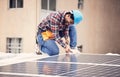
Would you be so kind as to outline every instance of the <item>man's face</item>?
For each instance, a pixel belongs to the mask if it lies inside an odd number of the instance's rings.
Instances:
[[[70,25],[74,23],[74,22],[71,18],[71,14],[66,14],[65,17],[65,23],[66,25]]]

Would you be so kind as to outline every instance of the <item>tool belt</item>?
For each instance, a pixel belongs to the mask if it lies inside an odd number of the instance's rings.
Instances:
[[[47,30],[43,32],[41,32],[41,34],[42,36],[44,41],[51,39],[55,38],[54,37],[53,33],[51,31]]]

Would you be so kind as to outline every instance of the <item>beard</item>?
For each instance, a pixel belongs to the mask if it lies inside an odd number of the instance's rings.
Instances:
[[[70,23],[64,19],[63,21],[63,25],[70,25]]]

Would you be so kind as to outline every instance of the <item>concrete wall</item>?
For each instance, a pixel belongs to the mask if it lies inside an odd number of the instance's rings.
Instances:
[[[1,15],[0,20],[0,51],[6,52],[6,38],[9,37],[19,37],[23,38],[23,52],[30,52],[36,50],[34,49],[35,41],[35,37],[36,21],[36,1],[34,0],[24,0],[24,8],[15,8],[11,9],[7,6],[10,6],[8,5],[9,1],[8,3],[9,0],[0,0],[0,17]]]
[[[82,42],[84,48],[83,49],[84,52],[97,53],[107,53],[109,52],[120,53],[120,34],[119,36],[120,30],[120,21],[119,23],[120,17],[120,8],[119,3],[120,5],[120,0],[84,0],[84,7],[83,11],[84,15],[84,19],[83,24],[85,26],[81,26],[81,28],[79,30],[82,35],[78,36],[80,37],[79,41],[81,41],[81,44]]]
[[[57,0],[57,7],[56,5],[58,11],[59,10],[66,10],[77,9],[77,5],[78,1],[76,0],[68,0],[70,1],[62,0]]]

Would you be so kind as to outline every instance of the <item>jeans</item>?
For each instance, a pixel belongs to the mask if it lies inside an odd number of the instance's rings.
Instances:
[[[41,51],[48,54],[50,56],[54,55],[58,55],[59,53],[59,49],[55,41],[56,40],[50,40],[44,41],[41,34],[38,34],[37,39],[39,46]],[[69,30],[70,42],[70,46],[71,48],[75,48],[77,44],[77,37],[76,30],[75,26],[71,25],[70,24]],[[61,38],[62,37],[64,36],[63,33],[59,32],[61,33],[59,33]]]
[[[77,34],[76,29],[74,25],[70,25],[69,30],[70,43],[70,47],[73,49],[76,47],[77,43]]]

